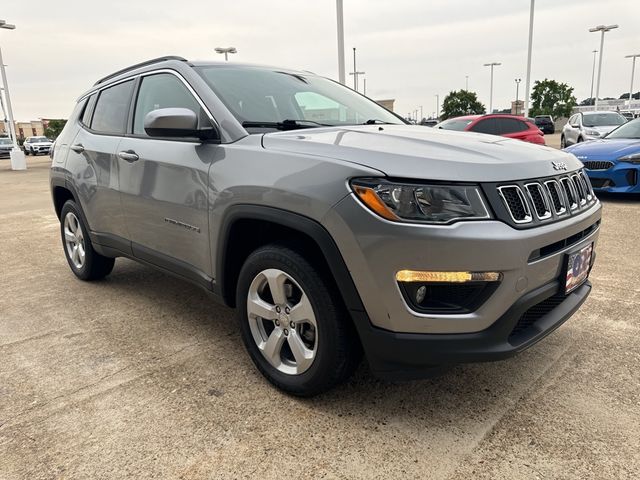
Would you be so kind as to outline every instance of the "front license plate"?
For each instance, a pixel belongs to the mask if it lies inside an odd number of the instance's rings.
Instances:
[[[565,289],[565,293],[567,294],[579,287],[587,278],[590,271],[593,248],[593,244],[589,244],[577,252],[572,253],[568,255]]]

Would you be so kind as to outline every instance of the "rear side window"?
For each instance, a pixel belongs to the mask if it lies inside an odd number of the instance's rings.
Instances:
[[[491,118],[481,120],[470,128],[470,132],[471,131],[479,133],[493,134],[497,134],[495,119]]]
[[[516,119],[508,118],[498,118],[494,120],[496,121],[498,134],[502,135],[516,133],[528,130],[528,126],[522,121]]]
[[[186,108],[191,110],[200,118],[202,118],[201,108],[198,102],[183,83],[175,76],[171,74],[155,74],[143,78],[140,86],[135,108],[133,133],[139,135],[146,135],[144,128],[144,118],[150,112],[157,109],[166,108]]]
[[[116,85],[112,87],[102,90],[98,98],[95,108],[91,124],[91,128],[99,133],[118,134],[124,134],[125,132],[130,100],[133,88],[134,81],[130,80]]]
[[[90,126],[91,122],[91,119],[95,105],[97,94],[92,94],[89,98],[85,105],[81,120],[81,123],[86,126]]]

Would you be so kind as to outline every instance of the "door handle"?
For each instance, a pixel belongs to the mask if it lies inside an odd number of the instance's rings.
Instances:
[[[84,152],[85,149],[83,145],[81,144],[75,144],[71,146],[70,145],[71,150],[72,150],[77,153],[81,153]]]
[[[118,152],[118,157],[128,162],[133,162],[138,161],[139,157],[134,151],[130,150],[126,151],[122,151]]]

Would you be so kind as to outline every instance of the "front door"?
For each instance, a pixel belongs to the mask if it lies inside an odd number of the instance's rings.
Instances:
[[[171,73],[155,73],[141,78],[133,116],[132,135],[125,137],[118,146],[120,191],[134,255],[155,264],[167,267],[188,277],[204,278],[211,275],[211,267],[208,228],[208,167],[221,146],[203,143],[197,140],[150,138],[144,131],[144,119],[146,114],[155,109],[174,107],[187,108],[202,116],[201,106],[180,77]]]

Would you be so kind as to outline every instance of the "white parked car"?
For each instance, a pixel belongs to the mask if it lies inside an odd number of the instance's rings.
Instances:
[[[595,111],[591,112],[583,112],[577,113],[570,117],[567,123],[563,128],[561,136],[561,148],[585,141],[599,139],[620,125],[626,123],[627,119],[623,116],[616,112],[606,111]]]
[[[29,155],[49,154],[53,143],[51,140],[46,137],[42,136],[35,136],[33,137],[27,137],[24,142],[23,146],[26,154]]]

